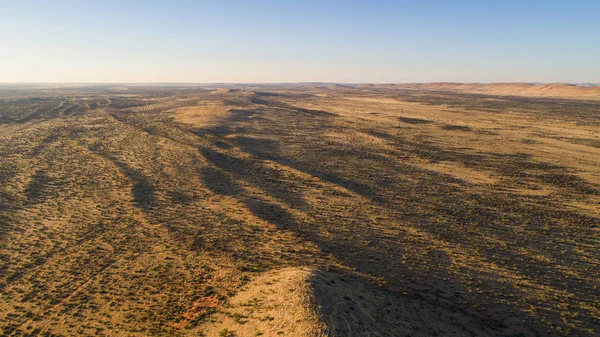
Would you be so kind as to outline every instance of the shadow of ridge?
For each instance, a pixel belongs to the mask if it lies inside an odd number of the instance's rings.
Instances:
[[[152,208],[158,204],[158,201],[156,197],[156,190],[150,179],[139,171],[122,162],[115,162],[115,163],[127,177],[131,179],[133,184],[131,191],[132,191],[133,199],[137,206],[143,210],[147,210]]]
[[[293,216],[280,206],[271,204],[265,201],[245,201],[250,210],[258,217],[276,225],[281,229],[296,231],[297,235],[308,238],[318,245],[323,251],[337,257],[344,264],[362,271],[368,271],[373,274],[391,281],[396,277],[385,270],[389,261],[383,251],[373,247],[367,247],[342,240],[336,241],[324,240],[318,236],[318,229],[322,226],[328,227],[325,222],[315,227],[311,226],[305,227],[296,223]],[[454,321],[461,322],[467,322],[448,332],[439,332],[440,335],[468,335],[477,336],[494,335],[497,329],[506,329],[508,319],[512,331],[537,329],[537,325],[528,323],[520,324],[521,320],[513,314],[509,316],[505,314],[491,315],[481,311],[471,314],[464,312],[470,305],[464,305],[466,290],[445,284],[433,286],[426,282],[422,284],[416,284],[414,288],[419,288],[429,292],[428,301],[417,298],[419,305],[427,304],[442,308],[441,303],[436,303],[437,292],[456,293],[462,297],[453,302],[446,302],[444,312],[434,312],[441,317],[446,317],[441,321],[448,322]],[[248,152],[260,157],[267,157],[282,164],[311,174],[366,196],[370,195],[369,190],[379,190],[380,186],[366,185],[355,185],[352,180],[347,180],[336,175],[307,168],[307,165],[278,157],[278,151],[268,151],[264,153],[257,149],[272,147],[277,150],[276,143],[270,140],[241,137],[232,141]],[[433,223],[425,228],[450,242],[456,242],[456,237],[469,234],[461,229],[445,228],[441,230]],[[456,212],[451,209],[441,209],[433,208],[436,214],[444,214],[451,218],[462,219],[470,219],[466,208]],[[430,263],[435,263],[437,271],[443,271],[449,262],[435,256],[423,258],[422,264],[434,266]],[[438,198],[445,199],[444,195],[455,195],[460,189],[450,186],[442,185],[424,195],[430,197],[431,192],[440,192],[439,188],[443,188],[444,193],[433,193]],[[395,242],[393,238],[371,232],[368,237],[374,242]],[[374,267],[367,260],[351,252],[361,251],[363,256],[373,256],[378,262],[379,267]],[[356,322],[357,326],[349,330],[341,328],[340,336],[344,336],[364,326]],[[419,335],[423,330],[405,332],[409,329],[404,327],[405,330],[398,330],[399,335]],[[435,175],[428,175],[426,186],[435,186]],[[372,334],[377,335],[387,335],[384,330],[374,333],[364,330],[359,336]],[[480,210],[491,220],[497,217],[496,213]],[[410,279],[411,273],[404,270],[397,277]],[[431,330],[421,335],[427,336],[438,334],[438,330]],[[422,276],[427,279],[428,274],[424,271],[416,272],[416,276]],[[448,313],[462,312],[462,316],[456,318]],[[465,332],[474,330],[473,326],[481,328],[483,332]],[[347,318],[341,317],[338,324],[346,324]],[[355,310],[347,309],[346,314],[356,315]],[[413,308],[409,307],[401,310],[417,311]],[[425,322],[420,322],[417,327],[426,326]],[[394,316],[389,316],[389,320],[395,321]],[[343,227],[351,226],[351,223],[345,223]],[[376,311],[376,315],[388,317]],[[260,146],[262,141],[266,142],[264,147]],[[470,196],[465,196],[467,200],[471,200]],[[439,326],[434,324],[433,329]],[[445,202],[440,204],[447,206]],[[488,330],[492,332],[486,334]]]
[[[243,189],[226,174],[221,170],[216,168],[210,167],[203,167],[201,170],[202,180],[203,184],[211,191],[217,194],[229,196],[238,196]]]
[[[402,117],[397,118],[402,122],[404,123],[411,124],[430,124],[434,123],[434,121],[425,119],[418,118]]]
[[[251,137],[240,136],[230,139],[232,143],[239,147],[245,152],[254,156],[259,159],[270,160],[276,162],[281,165],[318,178],[350,190],[365,197],[371,197],[376,195],[381,188],[364,184],[352,179],[343,178],[338,174],[316,169],[293,159],[281,156],[280,144],[272,139]],[[330,150],[336,153],[341,151]],[[377,159],[385,158],[383,157]]]
[[[24,191],[27,198],[27,203],[31,205],[35,205],[40,203],[47,199],[51,193],[48,187],[49,184],[52,180],[47,173],[46,170],[39,170],[33,173],[30,180],[26,186]]]
[[[91,152],[98,154],[115,165],[125,176],[131,180],[132,185],[131,192],[135,205],[143,211],[147,211],[158,205],[158,200],[156,194],[156,188],[149,177],[137,169],[107,153],[104,153],[99,149],[93,147],[89,147]]]
[[[286,230],[293,229],[296,227],[296,223],[291,213],[290,213],[279,205],[255,198],[248,198],[243,201],[252,213],[263,220],[275,224],[279,229]]]
[[[225,195],[237,195],[241,188],[238,182],[243,181],[250,183],[258,187],[267,194],[285,203],[291,207],[298,208],[303,208],[306,204],[301,193],[292,192],[300,187],[292,181],[285,181],[285,174],[252,159],[245,158],[241,158],[206,147],[199,148],[199,150],[206,160],[215,165],[216,169],[224,171],[211,170],[203,171],[203,180],[213,192]]]
[[[297,113],[301,113],[309,116],[316,117],[338,117],[338,114],[330,112],[323,110],[313,109],[298,107],[288,103],[278,100],[269,100],[265,98],[273,96],[271,95],[258,95],[261,97],[256,97],[253,101],[253,103],[273,107],[289,110],[290,112]]]
[[[597,113],[599,102],[592,100],[580,100],[564,98],[540,97],[514,96],[503,96],[480,93],[473,93],[442,91],[418,91],[400,90],[394,89],[395,98],[408,102],[412,102],[435,106],[445,106],[451,108],[459,108],[469,110],[483,111],[493,113],[505,113],[509,111],[525,113],[560,116],[570,119],[585,119],[587,123],[592,123],[597,124],[600,118]]]
[[[294,107],[294,110],[298,112],[304,113],[312,116],[325,117],[335,117],[339,116],[337,114],[322,110],[303,108]]]
[[[575,215],[556,210],[549,216],[546,204],[526,203],[515,194],[507,201],[505,195],[468,193],[462,187],[450,185],[462,181],[448,176],[408,166],[398,166],[388,158],[381,158],[377,163],[383,167],[377,174],[371,174],[362,179],[358,176],[344,176],[325,166],[317,167],[305,161],[299,161],[281,156],[278,142],[270,139],[240,136],[229,140],[255,157],[272,160],[282,165],[311,175],[369,198],[381,205],[394,207],[399,203],[409,206],[412,217],[423,218],[432,214],[441,215],[450,226],[439,227],[436,220],[417,224],[420,228],[434,234],[445,241],[452,243],[461,242],[466,247],[482,251],[484,255],[507,269],[516,268],[525,274],[557,281],[553,275],[562,272],[552,268],[553,264],[523,256],[515,251],[491,249],[486,244],[495,237],[498,226],[503,228],[504,241],[520,241],[524,239],[513,224],[524,222],[532,232],[539,232],[539,224],[552,224],[555,229],[561,227],[559,221],[595,225],[598,219]],[[465,159],[460,151],[442,149],[430,144],[422,144],[421,148],[412,150],[456,160],[462,159],[476,168],[497,166],[513,177],[525,170],[561,170],[560,166],[544,163],[532,162],[530,156],[525,154],[497,155],[467,154]],[[348,241],[329,242],[319,239],[315,231],[303,229],[303,236],[308,233],[321,248],[345,260],[349,265],[373,271],[369,263],[357,264],[350,259],[345,259],[353,249],[365,251],[366,247],[353,245]],[[534,236],[527,239],[527,246],[542,250],[550,254],[559,263],[567,265],[572,261],[567,257],[577,254],[569,245],[563,248],[568,254],[553,254],[551,249]],[[590,285],[580,279],[564,275],[562,283],[580,291],[593,291]],[[384,178],[385,173],[395,170],[419,179],[419,184],[404,182],[398,186],[396,178]],[[369,233],[369,237],[377,241],[394,242],[394,238]],[[375,257],[385,260],[386,254],[376,249],[368,249]],[[280,227],[298,230],[305,227],[289,226],[292,222],[274,218],[266,221],[280,220],[288,224]],[[464,231],[464,225],[474,228],[483,241],[473,239],[473,231]],[[346,151],[331,151],[327,154],[337,157],[346,156]],[[285,195],[285,201],[296,193],[279,190],[278,196]],[[325,228],[330,220],[315,214]],[[425,210],[420,206],[421,200],[427,200],[428,206]],[[460,203],[449,202],[448,195],[454,196]],[[379,276],[389,275],[389,271],[378,270]],[[296,202],[287,202],[292,208],[299,209]],[[347,228],[354,225],[346,221],[342,227]],[[364,226],[355,226],[356,230],[365,230]],[[498,258],[508,254],[512,259]],[[232,170],[242,165],[231,165]],[[425,188],[414,189],[417,184]],[[523,165],[509,165],[516,162]]]
[[[342,272],[324,271],[319,271],[311,275],[307,281],[311,288],[313,305],[326,326],[328,336],[350,337],[355,336],[471,336],[503,336],[504,334],[494,327],[487,326],[463,311],[434,303],[430,303],[413,295],[406,295],[386,289],[370,283],[356,276]]]
[[[246,130],[245,124],[253,121],[262,120],[262,118],[259,114],[259,111],[247,109],[229,109],[230,116],[222,118],[217,126],[195,128],[194,134],[201,136],[213,135],[219,137],[221,137],[233,134],[243,134]]]

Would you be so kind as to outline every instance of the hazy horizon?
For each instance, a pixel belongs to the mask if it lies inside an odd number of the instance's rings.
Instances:
[[[4,10],[0,14],[0,29],[9,33],[2,37],[0,52],[0,83],[128,84],[303,83],[415,83],[438,82],[482,83],[515,82],[540,83],[599,83],[600,25],[595,16],[600,10],[600,3],[593,1],[530,1],[525,4],[515,1],[484,3],[473,1],[427,1],[327,2],[307,1],[300,3],[265,1],[198,2],[180,1],[173,3],[131,1],[126,3],[61,1],[52,3],[32,1],[0,1]]]
[[[48,85],[79,85],[83,86],[90,85],[111,85],[124,86],[128,85],[135,86],[142,86],[146,85],[153,86],[169,86],[174,85],[191,86],[214,85],[291,85],[314,84],[343,85],[374,85],[397,84],[434,84],[439,83],[462,84],[479,84],[483,85],[496,84],[526,84],[537,85],[562,84],[578,86],[585,86],[587,85],[596,86],[600,85],[600,83],[588,82],[470,82],[446,81],[424,82],[329,82],[315,81],[293,82],[93,82],[88,82],[0,82],[1,86],[14,85],[37,85],[41,86]]]

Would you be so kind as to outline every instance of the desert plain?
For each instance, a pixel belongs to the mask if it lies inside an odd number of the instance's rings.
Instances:
[[[495,87],[439,85],[346,85],[310,83],[270,85],[3,85],[0,89],[0,336],[592,336],[600,333],[600,93],[597,87],[533,87],[514,84]]]

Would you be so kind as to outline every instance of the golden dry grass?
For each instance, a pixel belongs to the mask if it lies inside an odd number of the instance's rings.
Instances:
[[[314,303],[313,295],[309,280],[315,272],[306,268],[295,268],[289,267],[264,273],[246,285],[229,301],[227,306],[219,313],[213,316],[210,321],[202,326],[207,336],[216,336],[222,331],[226,329],[233,335],[243,337],[252,337],[260,335],[269,336],[316,337],[325,336],[325,327],[312,304]]]
[[[7,336],[32,335],[188,336],[229,334],[238,335],[359,336],[481,336],[592,335],[599,331],[599,276],[600,133],[597,101],[508,97],[381,88],[304,85],[236,88],[128,88],[126,95],[110,88],[57,89],[6,93],[0,102],[0,333]]]
[[[540,84],[518,83],[493,83],[489,84],[469,83],[413,83],[411,84],[378,85],[376,87],[385,88],[421,90],[444,91],[449,91],[473,93],[493,95],[508,95],[536,97],[553,97],[600,100],[600,86],[583,86],[560,83]]]

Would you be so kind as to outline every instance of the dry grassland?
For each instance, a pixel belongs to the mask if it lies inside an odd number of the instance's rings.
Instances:
[[[0,336],[590,336],[600,333],[600,108],[597,100],[519,97],[365,86],[316,85],[176,87],[101,87],[0,90]]]

